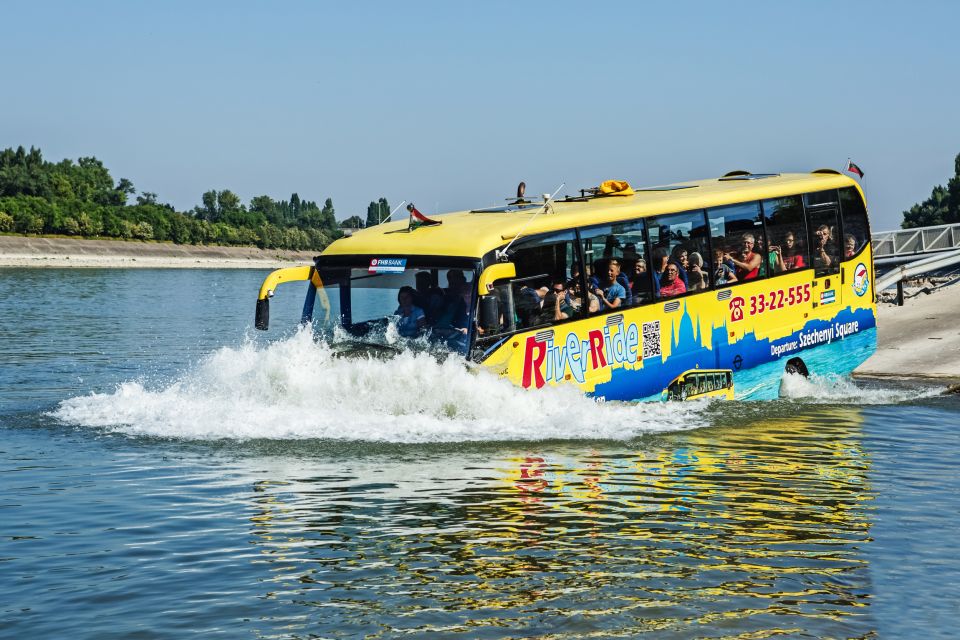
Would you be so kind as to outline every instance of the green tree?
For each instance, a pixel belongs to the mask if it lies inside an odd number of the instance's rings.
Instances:
[[[908,210],[903,213],[902,228],[913,228],[955,223],[960,222],[960,153],[955,157],[955,174],[948,182],[946,187],[939,185],[934,187],[929,198],[920,203],[914,205]]]

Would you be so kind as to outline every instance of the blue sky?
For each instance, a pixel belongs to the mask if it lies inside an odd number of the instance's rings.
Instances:
[[[716,176],[730,170],[803,171],[821,167],[842,168],[849,155],[862,167],[875,230],[898,227],[902,211],[953,175],[953,158],[960,153],[958,3],[600,3],[487,1],[482,3],[48,2],[6,4],[0,50],[0,147],[38,145],[49,160],[95,154],[114,173],[184,210],[198,204],[203,190],[230,188],[246,200],[261,193],[284,199],[295,191],[308,200],[332,197],[339,217],[364,213],[368,202],[383,195],[393,203],[412,200],[426,213],[502,202],[525,179],[529,193],[552,192],[564,181],[567,193],[615,177],[646,185]]]

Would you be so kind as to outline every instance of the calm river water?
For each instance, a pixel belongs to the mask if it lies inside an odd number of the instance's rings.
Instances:
[[[483,372],[407,353],[389,361],[343,360],[294,329],[302,291],[286,289],[273,301],[273,332],[253,335],[254,298],[264,272],[168,270],[0,270],[0,638],[335,637],[603,638],[644,636],[655,638],[953,638],[960,613],[960,401],[923,387],[830,380],[793,384],[781,401],[682,405],[599,405],[566,390],[524,393]]]

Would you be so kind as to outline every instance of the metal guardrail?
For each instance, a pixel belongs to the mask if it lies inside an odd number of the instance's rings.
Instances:
[[[899,259],[926,254],[960,249],[960,223],[949,224],[918,228],[876,232],[871,235],[874,260],[893,259]]]
[[[878,293],[887,288],[896,285],[897,289],[897,304],[902,306],[904,297],[903,288],[904,279],[960,264],[960,249],[953,251],[939,253],[929,257],[898,266],[876,280],[874,289]]]

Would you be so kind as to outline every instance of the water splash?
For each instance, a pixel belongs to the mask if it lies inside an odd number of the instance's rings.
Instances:
[[[936,396],[942,394],[942,389],[932,386],[918,386],[910,384],[901,384],[895,385],[865,382],[857,383],[848,377],[833,375],[812,375],[808,378],[798,374],[787,373],[782,376],[780,386],[780,398],[800,401],[811,404],[881,405],[898,403]]]
[[[703,403],[675,404],[596,403],[573,386],[528,392],[479,367],[468,367],[460,357],[439,361],[429,353],[401,352],[389,359],[340,357],[327,344],[315,342],[307,330],[264,347],[248,342],[236,348],[222,347],[181,378],[154,390],[137,381],[126,382],[111,393],[96,393],[63,401],[52,415],[66,424],[98,428],[127,435],[206,440],[229,439],[321,439],[398,442],[403,443],[571,439],[627,439],[646,433],[704,427]]]

